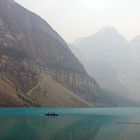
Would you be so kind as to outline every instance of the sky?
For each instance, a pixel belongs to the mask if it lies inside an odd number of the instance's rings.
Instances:
[[[25,7],[29,9],[39,15],[47,21],[53,28],[56,31],[69,43],[79,38],[89,36],[94,34],[99,30],[104,27],[109,26],[114,27],[128,40],[130,40],[136,36],[140,34],[140,0],[14,0],[16,1]]]

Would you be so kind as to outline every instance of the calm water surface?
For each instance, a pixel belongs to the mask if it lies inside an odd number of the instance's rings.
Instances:
[[[140,140],[140,108],[113,108],[79,109],[25,109],[12,109],[0,109],[0,140]],[[45,117],[44,114],[48,112],[55,112],[60,114],[58,117],[52,118]]]

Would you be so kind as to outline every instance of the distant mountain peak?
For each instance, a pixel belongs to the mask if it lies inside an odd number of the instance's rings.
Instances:
[[[116,28],[111,26],[106,26],[102,28],[97,31],[96,33],[86,37],[82,37],[74,41],[73,42],[72,44],[76,45],[76,46],[82,42],[86,40],[86,41],[89,40],[87,41],[91,40],[96,37],[104,37],[102,38],[106,37],[105,38],[107,37],[111,39],[112,37],[115,38],[124,39],[122,40],[126,41],[124,37],[120,34]]]
[[[108,32],[113,33],[117,33],[118,35],[118,32],[116,28],[114,27],[107,26],[99,30],[99,33],[104,33]]]

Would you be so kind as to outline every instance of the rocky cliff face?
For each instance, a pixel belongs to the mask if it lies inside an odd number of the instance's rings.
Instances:
[[[34,86],[37,82],[37,66],[36,64],[23,49],[19,47],[17,38],[8,30],[8,27],[6,27],[6,23],[1,17],[0,19],[0,72],[8,78],[22,90],[25,91],[27,91]],[[30,80],[30,84],[29,82]]]
[[[72,71],[70,72],[62,70],[55,70],[52,72],[51,70],[51,74],[53,78],[54,79],[61,84],[66,88],[74,92],[75,94],[84,99],[87,101],[88,101],[92,102],[91,97],[95,96],[95,93],[98,91],[99,87],[96,82],[95,82],[93,78],[89,77],[87,74],[83,74],[79,72],[72,72]]]

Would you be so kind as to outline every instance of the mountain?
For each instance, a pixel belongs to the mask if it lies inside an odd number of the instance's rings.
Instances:
[[[105,27],[97,32],[97,33],[91,36],[84,38],[80,41],[80,40],[75,41],[73,44],[73,45],[78,46],[82,49],[83,52],[87,52],[86,53],[87,58],[89,62],[90,61],[88,58],[91,58],[92,56],[93,61],[103,61],[108,63],[121,73],[127,73],[129,69],[130,71],[135,60],[133,59],[133,55],[130,48],[128,47],[128,43],[122,35],[118,33],[118,32],[115,28],[111,27]]]
[[[82,38],[77,40],[72,43],[73,47],[70,47],[73,53],[78,57],[81,62],[85,67],[87,71],[91,76],[95,78],[95,79],[103,89],[110,91],[113,94],[125,97],[129,96],[135,98],[140,97],[137,93],[138,89],[134,89],[135,84],[137,83],[136,76],[140,75],[139,74],[138,71],[140,67],[135,55],[134,52],[130,46],[129,48],[129,42],[125,40],[125,38],[113,27],[105,27],[97,32],[97,33],[88,37]],[[85,54],[81,53],[80,52],[80,56],[77,52],[79,50]]]
[[[105,106],[123,106],[138,105],[135,103],[129,101],[116,95],[117,96],[112,96],[110,92],[104,89],[101,89],[97,82],[90,76],[89,76],[84,67],[70,50],[67,44],[61,37],[47,22],[40,17],[16,3],[14,0],[0,0],[0,107],[82,107]]]
[[[113,106],[109,101],[113,99],[106,95],[106,99],[104,94],[101,90],[99,86],[93,78],[88,75],[84,67],[74,55],[70,50],[68,46],[64,40],[60,37],[58,33],[54,31],[50,25],[40,17],[24,8],[18,4],[13,0],[0,0],[0,102],[0,106],[12,106],[23,107],[27,106],[48,107],[78,107],[101,106]],[[115,104],[117,107],[117,100]]]

